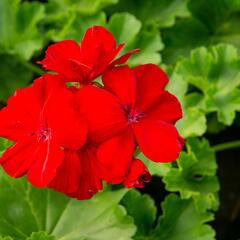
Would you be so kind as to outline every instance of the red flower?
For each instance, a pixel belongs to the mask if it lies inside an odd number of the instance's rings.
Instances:
[[[3,108],[0,113],[0,136],[4,137],[16,142],[13,146],[7,149],[0,160],[0,163],[6,172],[13,177],[19,177],[26,174],[30,182],[37,187],[43,187],[48,185],[52,180],[56,173],[56,169],[61,165],[64,160],[64,153],[63,148],[75,149],[79,149],[85,142],[87,131],[87,127],[85,123],[76,113],[74,103],[73,93],[65,87],[63,79],[56,75],[46,75],[34,81],[33,85],[27,88],[16,91],[15,95],[11,97],[8,101],[7,107]]]
[[[136,159],[135,158],[132,162],[130,169],[126,178],[124,181],[124,185],[126,188],[130,188],[134,187],[138,188],[142,188],[146,185],[144,184],[147,183],[151,180],[151,176],[147,168],[140,160]]]
[[[92,80],[99,76],[109,65],[113,66],[114,65],[121,64],[125,63],[132,54],[133,53],[139,50],[134,50],[126,54],[114,61],[113,60],[123,47],[123,43],[117,46],[113,37],[111,33],[104,28],[99,26],[95,26],[88,29],[85,34],[80,44],[72,40],[68,40],[62,41],[52,45],[47,49],[45,58],[38,63],[43,65],[45,69],[54,71],[64,76],[68,82],[79,82],[83,84],[90,84]]]
[[[102,189],[102,182],[99,176],[99,172],[98,163],[96,155],[96,148],[89,144],[88,144],[78,150],[65,150],[65,155],[64,160],[61,166],[57,169],[57,173],[55,177],[52,181],[49,186],[55,190],[66,194],[71,197],[81,200],[90,198],[100,190]]]
[[[105,86],[105,90],[91,86],[80,89],[78,96],[78,102],[80,111],[85,114],[88,122],[90,138],[96,142],[101,143],[97,153],[98,158],[103,169],[105,169],[102,178],[110,183],[118,183],[123,182],[130,168],[134,151],[137,143],[144,154],[151,160],[157,162],[170,162],[176,160],[181,150],[183,142],[174,125],[176,121],[182,117],[182,113],[180,105],[177,99],[172,95],[163,89],[168,82],[168,78],[162,70],[153,64],[148,64],[137,67],[132,70],[126,66],[113,68],[106,71],[103,76],[103,82]],[[94,95],[94,101],[88,97]]]

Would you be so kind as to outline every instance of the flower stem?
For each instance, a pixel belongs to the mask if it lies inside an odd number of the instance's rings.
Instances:
[[[231,149],[240,147],[240,140],[235,140],[237,141],[233,141],[219,144],[212,147],[215,152],[217,152]]]

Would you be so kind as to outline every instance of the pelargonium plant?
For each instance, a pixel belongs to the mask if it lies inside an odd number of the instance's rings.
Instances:
[[[169,80],[165,72],[155,64],[145,64],[130,68],[126,63],[130,56],[140,50],[136,49],[116,58],[124,44],[117,46],[112,34],[103,27],[93,26],[87,30],[80,44],[72,40],[61,41],[49,46],[43,60],[38,62],[47,70],[51,71],[36,79],[31,86],[18,90],[8,99],[7,104],[0,112],[0,136],[15,142],[4,153],[0,159],[0,163],[6,173],[15,178],[25,176],[32,185],[40,188],[47,187],[63,193],[73,198],[81,200],[90,198],[103,188],[103,182],[111,184],[122,184],[127,188],[135,187],[141,188],[152,179],[147,166],[135,154],[140,150],[150,160],[154,162],[171,162],[177,159],[184,144],[184,140],[179,134],[175,126],[176,122],[183,117],[180,104],[176,97],[168,92],[165,88]]]

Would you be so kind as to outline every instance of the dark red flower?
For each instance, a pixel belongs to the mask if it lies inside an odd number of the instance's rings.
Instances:
[[[99,172],[98,163],[96,155],[96,148],[89,144],[87,144],[78,150],[65,150],[65,155],[64,160],[60,167],[57,169],[57,173],[52,181],[49,186],[55,190],[66,194],[71,197],[81,200],[90,198],[100,190],[102,189],[102,182],[99,176]]]
[[[0,136],[11,140],[15,142],[13,146],[7,149],[0,160],[0,163],[6,172],[13,177],[20,177],[26,174],[30,182],[37,187],[43,187],[48,185],[52,180],[56,173],[56,169],[61,165],[64,160],[64,153],[63,148],[74,149],[79,149],[85,143],[87,132],[87,127],[85,122],[77,114],[75,109],[74,94],[66,88],[63,79],[57,75],[46,75],[34,81],[33,86],[18,90],[8,101],[7,106],[0,111]]]
[[[114,184],[122,182],[125,178],[131,164],[133,154],[137,143],[142,151],[150,160],[157,162],[170,162],[176,160],[181,150],[183,142],[174,125],[176,121],[182,117],[181,107],[177,99],[164,89],[168,82],[168,78],[162,70],[155,65],[151,64],[147,64],[137,67],[132,70],[126,66],[113,68],[104,72],[103,77],[103,82],[106,89],[101,89],[91,86],[80,89],[78,96],[78,102],[80,111],[86,116],[89,128],[89,135],[92,140],[96,142],[101,143],[97,154],[100,164],[105,171],[102,177],[106,181]],[[88,97],[94,95],[94,101]]]
[[[97,77],[109,66],[111,66],[125,63],[132,54],[133,53],[139,50],[134,50],[129,52],[117,59],[118,60],[113,61],[123,47],[123,43],[117,46],[113,37],[111,33],[107,31],[104,27],[95,26],[88,29],[85,34],[80,44],[72,40],[65,40],[52,45],[47,49],[46,54],[44,59],[38,63],[42,65],[45,69],[54,71],[64,76],[67,82],[79,82],[83,84],[88,84]]]
[[[151,176],[147,168],[143,163],[143,162],[138,159],[134,159],[132,162],[130,169],[124,181],[124,185],[126,188],[130,188],[134,187],[138,188],[142,188],[146,185],[144,184],[147,183],[151,180]]]

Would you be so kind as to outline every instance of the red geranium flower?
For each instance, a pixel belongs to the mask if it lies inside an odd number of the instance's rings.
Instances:
[[[102,189],[102,182],[99,176],[99,171],[97,158],[96,153],[96,149],[92,144],[87,144],[78,150],[71,150],[65,149],[65,155],[64,160],[60,167],[57,169],[57,173],[52,181],[49,186],[55,190],[66,194],[71,197],[81,200],[90,198],[100,190]]]
[[[42,65],[45,69],[54,71],[64,76],[67,82],[79,82],[82,84],[90,84],[92,80],[99,76],[109,65],[113,66],[114,65],[121,64],[125,63],[132,54],[139,50],[134,50],[127,53],[121,57],[114,61],[113,61],[122,48],[124,44],[116,45],[115,41],[111,33],[104,28],[99,26],[95,26],[88,29],[85,34],[80,44],[72,40],[65,40],[52,45],[47,49],[45,58],[41,61],[37,62]]]
[[[96,87],[90,86],[80,89],[78,96],[78,102],[80,111],[85,114],[88,122],[90,138],[96,142],[102,142],[98,150],[97,155],[101,165],[104,170],[103,179],[110,183],[119,183],[124,181],[132,163],[132,156],[135,150],[137,143],[144,154],[151,160],[157,162],[170,162],[176,160],[181,150],[183,142],[174,125],[176,121],[182,117],[181,107],[177,99],[172,95],[163,89],[168,82],[168,78],[162,70],[155,65],[151,64],[147,64],[137,67],[132,70],[126,66],[113,68],[106,71],[103,75],[103,82],[106,89],[100,89]],[[88,96],[94,96],[94,103]]]
[[[24,89],[19,90],[8,100],[7,107],[3,108],[0,113],[0,136],[11,140],[15,142],[13,146],[7,149],[0,160],[0,163],[6,172],[13,177],[20,177],[26,174],[30,182],[37,187],[43,187],[48,185],[52,180],[56,173],[56,169],[61,165],[64,160],[64,153],[63,148],[74,149],[79,149],[85,143],[87,131],[87,127],[84,121],[76,114],[74,103],[74,94],[66,88],[63,79],[56,75],[46,75],[34,81],[33,85]]]
[[[134,159],[131,164],[130,169],[123,183],[126,188],[130,188],[134,187],[138,188],[142,188],[146,185],[144,184],[147,183],[151,180],[151,176],[146,166],[138,159]]]

